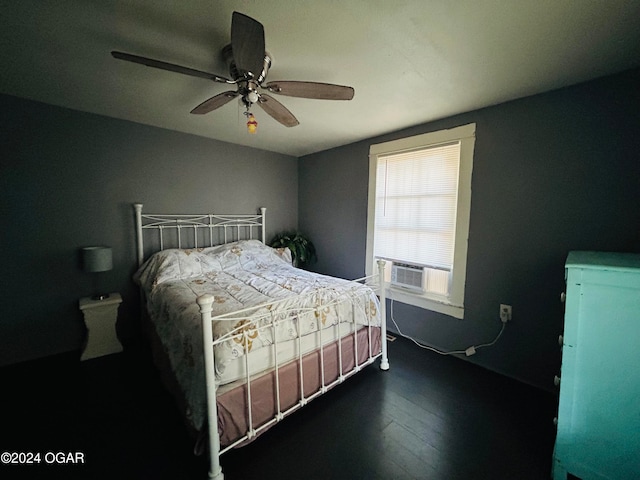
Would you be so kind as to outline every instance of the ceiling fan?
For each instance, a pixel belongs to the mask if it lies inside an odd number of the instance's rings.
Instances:
[[[300,124],[295,116],[283,105],[267,93],[262,93],[261,90],[280,95],[313,99],[340,100],[351,100],[355,93],[353,87],[325,83],[301,81],[275,81],[264,83],[271,65],[271,58],[265,50],[264,28],[261,23],[248,16],[238,12],[233,12],[231,30],[231,43],[222,49],[222,54],[229,67],[230,78],[182,66],[118,51],[110,52],[114,58],[187,75],[206,79],[221,83],[236,85],[236,90],[225,91],[206,100],[192,110],[191,114],[205,114],[221,107],[239,96],[246,109],[245,115],[249,116],[249,108],[256,103],[269,115],[284,126],[291,127]]]

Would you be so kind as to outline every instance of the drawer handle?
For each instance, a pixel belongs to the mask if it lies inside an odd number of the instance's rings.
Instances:
[[[554,375],[554,384],[555,386],[559,386],[560,385],[560,381],[561,381],[560,377],[556,375],[555,377]]]
[[[560,300],[563,304],[566,300],[566,293],[564,292],[563,291],[560,295]]]

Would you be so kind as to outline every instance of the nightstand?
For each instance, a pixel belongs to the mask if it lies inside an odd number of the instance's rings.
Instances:
[[[122,301],[120,294],[112,292],[108,298],[101,300],[95,300],[89,297],[81,298],[79,302],[79,308],[83,312],[85,324],[87,328],[87,342],[81,357],[81,361],[109,354],[121,352],[123,349],[117,337],[116,330],[117,315],[119,306]]]

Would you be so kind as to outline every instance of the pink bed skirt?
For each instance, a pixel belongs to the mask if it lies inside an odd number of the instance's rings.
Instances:
[[[221,447],[226,447],[245,435],[249,429],[247,401],[247,385],[243,384],[222,394],[217,397],[218,413],[218,425]],[[303,367],[304,397],[308,398],[321,389],[323,385],[328,386],[339,377],[339,357],[338,341],[323,347],[324,371],[324,383],[322,382],[321,359],[320,351],[314,351],[304,356],[302,360]],[[276,376],[275,370],[251,380],[252,427],[256,428],[270,421],[277,415]],[[280,412],[284,412],[300,402],[301,395],[299,359],[279,367]],[[368,362],[370,350],[373,357],[381,351],[380,327],[365,327],[357,331],[357,348],[358,366]],[[343,376],[355,369],[354,338],[353,333],[341,339],[342,372]],[[371,333],[371,351],[369,347],[369,329]]]
[[[199,454],[205,450],[205,443],[208,437],[207,428],[198,430],[184,412],[188,411],[187,402],[172,370],[168,356],[151,322],[146,317],[143,321],[143,328],[149,340],[153,358],[162,382],[175,400],[180,411],[184,416],[183,420],[190,435],[195,440],[194,453]],[[218,426],[222,448],[227,447],[246,434],[249,428],[246,388],[246,383],[219,394],[217,399],[218,417]],[[275,372],[271,371],[251,380],[253,428],[257,428],[273,419],[277,415],[276,402],[276,387]],[[295,360],[279,368],[280,400],[280,411],[284,413],[300,401],[299,361]],[[364,327],[357,330],[357,341],[358,365],[364,365],[369,359],[369,351],[375,357],[381,350],[380,327]],[[303,356],[304,382],[305,399],[322,388],[320,352],[315,351]],[[339,377],[339,358],[338,341],[325,346],[323,350],[324,368],[324,385],[328,386]],[[353,333],[342,338],[342,374],[346,375],[355,368]],[[369,346],[369,330],[371,334],[371,350]]]

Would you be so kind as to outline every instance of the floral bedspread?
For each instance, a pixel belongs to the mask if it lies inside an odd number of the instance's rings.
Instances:
[[[377,298],[369,288],[361,284],[309,272],[293,267],[286,253],[269,247],[256,240],[248,240],[209,248],[185,250],[171,249],[156,253],[136,272],[134,279],[145,291],[150,317],[170,359],[175,375],[185,394],[190,411],[185,412],[196,429],[201,429],[206,415],[205,389],[201,322],[196,297],[206,293],[214,294],[213,316],[230,314],[228,318],[215,320],[213,324],[214,337],[219,342],[214,348],[216,371],[219,375],[229,362],[253,350],[273,344],[274,340],[282,341],[296,338],[345,321],[366,325],[381,325]],[[275,321],[276,328],[263,328]],[[231,314],[246,309],[242,316]]]

